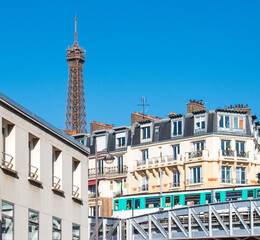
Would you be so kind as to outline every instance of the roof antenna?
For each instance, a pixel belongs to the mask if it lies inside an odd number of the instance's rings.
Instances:
[[[143,114],[143,119],[144,121],[145,107],[146,106],[151,106],[149,104],[145,104],[146,100],[146,97],[142,97],[141,100],[142,104],[138,104],[138,106],[142,106],[143,107],[143,111],[142,116]]]
[[[74,42],[77,43],[77,21],[76,12],[75,15],[75,20],[74,18],[75,22],[75,37]]]

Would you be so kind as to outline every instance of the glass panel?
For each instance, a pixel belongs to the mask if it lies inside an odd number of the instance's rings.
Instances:
[[[173,135],[176,136],[177,134],[177,122],[173,122]]]
[[[135,199],[135,208],[138,209],[140,208],[140,199]]]
[[[186,195],[185,198],[185,205],[189,205],[194,206],[192,205],[200,204],[200,196],[199,194],[197,195]]]
[[[253,197],[253,190],[249,190],[247,195],[248,199],[252,199]]]
[[[145,208],[150,208],[159,207],[160,205],[160,198],[146,198],[145,201]]]
[[[239,129],[244,129],[244,124],[242,123],[244,123],[243,119],[240,118],[239,121]]]
[[[118,205],[119,205],[118,201],[119,200],[115,201],[115,210],[118,210]]]
[[[29,217],[28,215],[29,220],[28,227],[29,227],[28,231],[29,235],[29,240],[38,240],[39,238],[39,213],[35,211],[31,210],[29,210]]]
[[[225,116],[225,127],[227,128],[231,127],[230,126],[229,116]]]
[[[211,200],[211,194],[206,194],[206,204],[209,203],[213,202]]]
[[[182,135],[182,121],[178,121],[178,135]]]
[[[127,200],[127,209],[131,209],[133,207],[131,205],[132,201],[131,200]]]
[[[224,124],[223,123],[223,116],[219,116],[219,127],[223,128]]]
[[[61,240],[61,220],[56,218],[53,218],[53,240]]]
[[[174,196],[174,205],[179,205],[180,201],[179,200],[179,196]]]
[[[150,127],[147,127],[147,138],[150,138]]]
[[[171,205],[171,197],[165,197],[165,205],[166,207],[170,207]]]
[[[238,117],[234,117],[233,120],[234,118],[234,127],[233,125],[234,129],[238,129]]]
[[[10,203],[3,201],[2,202],[2,239],[5,240],[13,240],[14,238],[13,233],[14,235],[14,218],[13,220],[14,214],[14,205]]]
[[[229,201],[242,200],[242,191],[238,191],[234,192],[226,192],[226,201]]]
[[[73,236],[72,240],[79,240],[80,238],[80,225],[74,224],[72,226],[72,236]]]

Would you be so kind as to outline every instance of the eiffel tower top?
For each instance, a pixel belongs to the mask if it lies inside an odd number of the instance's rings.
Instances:
[[[85,61],[85,57],[84,55],[86,51],[82,48],[80,47],[78,43],[77,28],[77,20],[78,20],[75,16],[75,27],[74,38],[74,42],[72,46],[67,49],[68,53],[67,54],[67,60],[70,60],[74,58],[80,58],[84,61]]]

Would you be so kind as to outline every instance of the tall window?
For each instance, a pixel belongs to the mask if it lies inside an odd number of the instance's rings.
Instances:
[[[104,172],[104,160],[102,159],[100,160],[98,160],[98,172],[99,174],[103,174]]]
[[[237,156],[240,157],[246,157],[245,148],[245,142],[240,141],[236,141],[236,146]]]
[[[148,176],[144,175],[146,176],[141,176],[141,191],[148,191]]]
[[[229,140],[221,140],[221,145],[222,155],[225,156],[233,156],[233,151],[231,149],[231,143],[230,145],[231,141]]]
[[[190,168],[190,179],[189,183],[191,184],[202,183],[202,175],[201,173],[202,167],[200,166],[196,167],[194,167]]]
[[[151,136],[150,131],[150,126],[146,126],[148,127],[143,127],[141,128],[142,134],[142,138],[143,140],[148,139],[150,139]]]
[[[58,189],[56,190],[61,190],[62,188],[62,155],[60,150],[54,147],[52,149],[52,174],[53,180],[52,184],[53,188]]]
[[[31,210],[29,210],[28,217],[29,222],[28,223],[28,228],[29,240],[38,240],[39,238],[39,212]]]
[[[62,232],[62,230],[61,219],[53,217],[52,226],[52,236],[54,240],[61,240]]]
[[[205,115],[203,116],[196,116],[195,119],[195,132],[204,131],[206,127],[205,120]]]
[[[13,240],[14,238],[14,205],[11,203],[4,201],[2,201],[2,239],[5,240]]]
[[[239,184],[244,184],[246,183],[245,174],[245,168],[241,167],[237,167],[236,170],[236,183]]]
[[[72,240],[80,240],[80,225],[76,224],[73,223],[72,226]]]
[[[30,134],[29,135],[29,177],[36,180],[40,180],[40,139]]]
[[[173,160],[177,160],[178,153],[179,155],[180,153],[180,146],[178,145],[174,145],[173,147],[172,145],[173,155]]]
[[[224,183],[231,183],[231,167],[227,166],[222,166],[222,177],[221,182]]]
[[[219,115],[219,126],[220,128],[224,128],[229,129],[230,127],[230,116],[224,115]]]
[[[141,151],[142,157],[142,163],[145,164],[146,164],[147,161],[149,157],[148,150],[149,149],[146,149]]]
[[[125,137],[119,137],[118,139],[117,137],[116,143],[117,141],[117,145],[115,145],[119,148],[120,147],[124,147],[125,145]]]
[[[177,169],[177,171],[173,173],[173,187],[180,187],[180,173]]]
[[[118,173],[123,173],[123,169],[124,171],[123,166],[123,156],[119,156],[118,158],[117,156],[118,168]]]
[[[245,118],[243,117],[234,116],[233,119],[233,128],[236,130],[242,130],[246,127],[244,127],[245,122]]]
[[[73,184],[72,189],[72,196],[76,198],[80,198],[81,194],[81,164],[79,160],[73,158],[72,163],[72,175],[73,179],[72,180]]]
[[[182,135],[182,120],[176,120],[178,121],[173,121],[172,125],[173,127],[173,131],[172,129],[173,135],[174,136]]]
[[[115,186],[116,184],[115,189],[115,194],[116,196],[120,196],[122,193],[122,181],[120,180],[116,181],[115,182]]]

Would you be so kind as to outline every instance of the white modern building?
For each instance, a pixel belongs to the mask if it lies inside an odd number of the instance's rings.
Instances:
[[[88,239],[88,161],[89,149],[81,144],[77,141],[51,125],[4,95],[0,93],[0,123],[2,130],[2,138],[0,138],[1,154],[0,185],[1,217],[1,235],[3,240],[40,239],[61,239],[65,240],[78,239]]]

